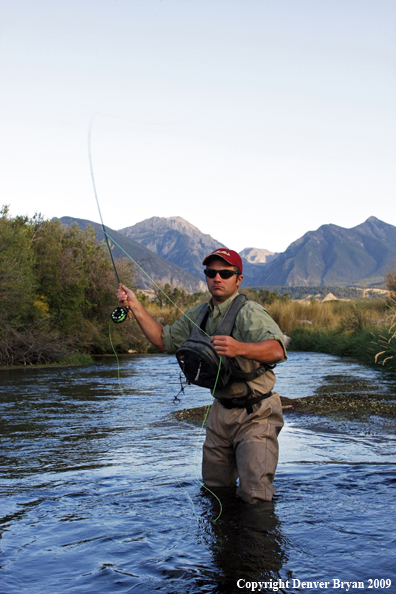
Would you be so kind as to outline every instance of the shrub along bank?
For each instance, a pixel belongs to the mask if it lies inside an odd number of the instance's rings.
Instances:
[[[112,353],[112,344],[118,353],[132,351],[146,353],[151,348],[135,320],[117,325],[110,322],[110,313],[118,304],[115,295],[117,283],[106,245],[98,244],[93,228],[82,231],[76,226],[64,226],[57,220],[45,220],[39,215],[32,217],[10,217],[8,207],[0,209],[0,366],[79,362],[86,362],[89,355]],[[143,294],[142,301],[147,301],[151,314],[163,324],[171,323],[181,315],[177,307],[165,305],[163,294],[158,291],[155,300],[151,304]],[[181,290],[168,286],[164,289],[180,309],[184,310],[207,297],[202,293],[190,295]],[[126,285],[133,286],[133,267],[128,259],[116,259],[116,266],[120,277]]]

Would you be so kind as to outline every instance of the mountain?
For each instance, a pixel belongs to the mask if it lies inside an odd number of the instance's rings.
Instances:
[[[127,237],[119,232],[106,227],[106,231],[111,238],[128,254],[136,261],[151,278],[163,285],[168,282],[173,286],[184,287],[187,292],[206,291],[206,283],[198,279],[178,266],[159,256],[140,244]],[[93,227],[96,232],[98,240],[102,241],[104,237],[101,225],[88,220],[65,216],[59,219],[63,224],[68,225],[72,224],[76,222],[80,229],[85,229],[89,226]],[[139,268],[135,267],[135,287],[145,289],[152,288],[152,282]],[[114,245],[112,252],[115,257],[126,257],[122,250]]]
[[[301,286],[324,285],[370,285],[383,283],[384,277],[396,256],[396,227],[388,224],[374,217],[370,217],[363,223],[353,228],[348,229],[332,224],[323,225],[315,231],[310,231],[293,243],[281,254],[264,268],[256,278],[255,286]]]
[[[253,248],[246,248],[239,252],[243,262],[243,273],[244,277],[243,284],[245,286],[255,286],[257,283],[257,278],[260,277],[268,263],[276,258],[279,255],[265,249]]]
[[[199,278],[203,278],[203,271],[202,262],[205,257],[214,250],[225,246],[207,234],[202,233],[199,229],[180,217],[152,217],[130,227],[122,228],[119,232],[139,243]],[[255,283],[257,275],[261,272],[267,261],[276,257],[274,253],[264,249],[248,248],[241,253],[243,263],[244,285],[248,286]]]
[[[198,278],[203,279],[203,269],[202,262],[205,257],[214,250],[225,246],[207,234],[202,233],[199,229],[180,217],[152,217],[132,226],[120,229],[119,233],[149,249],[153,252],[182,268]]]
[[[278,254],[265,249],[251,248],[244,248],[239,254],[243,260],[249,263],[254,264],[266,264],[277,257]]]

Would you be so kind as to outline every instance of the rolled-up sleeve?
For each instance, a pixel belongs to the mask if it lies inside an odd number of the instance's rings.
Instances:
[[[259,304],[250,300],[241,310],[238,314],[232,336],[237,340],[243,342],[257,343],[272,339],[277,340],[282,346],[285,355],[282,361],[286,360],[287,356],[284,340],[284,336],[279,327],[266,310]]]

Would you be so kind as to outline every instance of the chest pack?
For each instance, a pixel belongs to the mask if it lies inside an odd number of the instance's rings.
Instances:
[[[217,335],[230,336],[234,326],[237,315],[242,308],[248,301],[245,295],[238,295],[231,303],[223,319],[214,333],[210,336],[204,333],[209,313],[208,302],[203,306],[192,329],[190,336],[176,352],[176,357],[188,383],[212,389],[216,386],[221,389],[233,380],[244,381],[251,381],[264,373],[275,365],[262,365],[252,372],[243,372],[237,364],[234,358],[222,356],[220,366],[220,358],[210,340],[211,336]]]

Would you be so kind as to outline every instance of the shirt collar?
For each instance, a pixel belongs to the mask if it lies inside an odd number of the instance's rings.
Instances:
[[[225,314],[231,303],[239,294],[237,291],[236,293],[229,298],[225,301],[221,303],[214,306],[213,307],[212,300],[209,301],[208,306],[209,311],[216,316],[220,314],[220,315]]]

